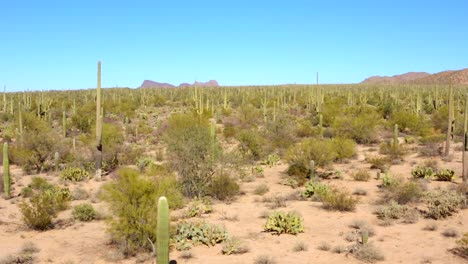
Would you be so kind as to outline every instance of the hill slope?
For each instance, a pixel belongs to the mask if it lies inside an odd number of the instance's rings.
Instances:
[[[422,84],[449,84],[449,83],[461,85],[468,85],[468,67],[467,69],[457,70],[453,70],[445,71],[433,74],[422,72],[411,72],[399,75],[391,76],[392,77],[384,76],[373,76],[366,79],[361,83],[370,84],[397,84],[401,83]]]

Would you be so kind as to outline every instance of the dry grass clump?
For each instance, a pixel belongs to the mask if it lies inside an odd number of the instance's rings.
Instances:
[[[382,252],[372,244],[368,243],[369,244],[364,244],[358,248],[358,249],[355,253],[354,251],[354,256],[358,259],[364,262],[370,263],[374,263],[379,261],[383,261],[385,258]]]
[[[275,264],[277,263],[275,259],[272,257],[268,255],[261,255],[255,258],[257,259],[254,260],[254,264]]]

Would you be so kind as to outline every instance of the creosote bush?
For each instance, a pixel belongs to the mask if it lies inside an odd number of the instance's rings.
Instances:
[[[229,200],[233,199],[234,197],[235,196],[239,194],[239,187],[238,183],[227,174],[223,173],[217,176],[214,176],[211,182],[208,193],[213,197],[217,199],[222,201]]]
[[[107,202],[114,217],[109,220],[109,231],[112,236],[113,240],[119,243],[124,254],[131,254],[140,249],[151,250],[151,246],[148,240],[156,241],[157,207],[157,201],[160,196],[167,197],[170,208],[180,208],[183,204],[183,199],[178,184],[173,175],[157,175],[157,177],[144,176],[140,176],[137,170],[126,168],[118,170],[116,180],[104,186],[102,192],[102,199]]]
[[[356,172],[352,174],[353,179],[357,181],[369,181],[369,180],[371,177],[370,173],[366,170],[365,169],[361,169]]]
[[[448,217],[457,212],[467,204],[467,201],[465,197],[454,191],[444,190],[438,190],[427,193],[423,199],[427,203],[428,209],[425,216],[438,220]]]
[[[94,220],[96,218],[97,214],[92,205],[88,203],[83,203],[85,204],[81,204],[74,207],[72,213],[73,217],[78,220],[81,221],[85,222]]]

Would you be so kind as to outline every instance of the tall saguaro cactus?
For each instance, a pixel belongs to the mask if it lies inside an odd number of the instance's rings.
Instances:
[[[454,117],[453,110],[454,112],[453,99],[453,89],[451,84],[449,87],[449,97],[448,104],[449,102],[448,113],[448,124],[446,138],[445,151],[445,155],[447,158],[450,154],[450,148],[453,130]]]
[[[463,165],[462,166],[462,174],[463,182],[466,183],[468,182],[468,94],[465,94],[465,100],[464,121],[464,144],[462,156]]]
[[[97,180],[101,180],[102,168],[102,124],[101,91],[101,61],[99,61],[98,64],[97,82],[96,97],[96,147],[97,151],[96,170],[96,178]]]
[[[67,128],[67,124],[66,113],[67,112],[63,111],[62,120],[62,131],[63,137],[66,137]]]
[[[399,144],[398,137],[398,124],[395,124],[394,127],[393,143],[393,147],[396,149],[397,148]]]
[[[3,177],[4,191],[5,197],[6,199],[10,198],[10,189],[11,181],[9,172],[9,167],[8,148],[8,143],[5,142],[3,146]]]
[[[158,199],[157,220],[157,250],[157,264],[169,264],[169,220],[170,222],[169,215],[169,208],[167,198],[163,196]]]

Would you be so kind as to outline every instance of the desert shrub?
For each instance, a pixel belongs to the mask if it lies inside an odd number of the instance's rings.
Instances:
[[[213,210],[212,204],[211,204],[210,200],[206,199],[198,199],[200,200],[196,200],[192,201],[186,210],[186,216],[189,217],[197,217],[202,215],[211,213]]]
[[[434,173],[433,169],[429,167],[419,167],[419,166],[417,167],[411,171],[411,176],[412,174],[413,178],[427,178],[425,179],[431,178]]]
[[[390,166],[391,160],[387,157],[381,157],[376,156],[372,157],[367,157],[366,160],[368,162],[371,164],[371,169],[378,169],[383,172],[387,171],[389,166]]]
[[[326,195],[322,198],[324,207],[327,209],[333,210],[344,211],[353,211],[355,208],[358,201],[358,199],[354,197],[350,194],[347,192],[343,190],[334,189],[327,195]]]
[[[317,181],[310,181],[305,184],[305,189],[303,193],[304,198],[305,197],[313,197],[318,200],[320,200],[327,195],[332,192],[332,190],[328,185],[321,183]]]
[[[257,186],[254,190],[254,194],[257,195],[262,195],[266,194],[269,190],[268,186],[265,184],[261,184]]]
[[[77,182],[82,181],[90,177],[89,173],[85,170],[81,168],[75,167],[66,167],[60,174],[60,178],[63,180]]]
[[[203,119],[195,118],[191,115],[183,114],[175,114],[168,119],[169,125],[165,138],[168,145],[167,149],[169,154],[170,165],[179,173],[183,192],[186,196],[193,197],[203,197],[209,193],[209,185],[215,172],[215,164],[217,160],[219,150],[217,142],[213,142],[208,125],[208,121]]]
[[[80,187],[76,187],[72,192],[72,199],[75,200],[84,200],[88,198],[89,196],[89,195],[86,190]]]
[[[459,234],[458,230],[457,230],[453,228],[448,228],[446,229],[442,232],[442,235],[445,237],[451,237],[449,238],[458,237],[459,235]]]
[[[225,241],[230,237],[224,227],[217,225],[211,224],[203,221],[201,222],[181,222],[177,224],[176,231],[174,238],[176,245],[176,249],[181,250],[185,250],[189,249],[193,246],[201,245],[212,246]]]
[[[233,124],[227,123],[226,123],[224,127],[223,132],[224,137],[228,139],[229,138],[233,138],[236,134],[236,128]]]
[[[152,158],[148,157],[141,157],[137,159],[136,165],[140,172],[145,172],[146,168],[153,164],[154,162]]]
[[[371,177],[370,173],[366,170],[365,169],[361,169],[356,172],[352,174],[353,179],[357,181],[369,181],[369,180]]]
[[[246,243],[235,236],[224,241],[222,249],[222,254],[226,255],[237,254],[242,254],[246,253],[250,250],[249,249]]]
[[[422,136],[426,135],[430,132],[430,127],[425,119],[423,115],[418,114],[406,111],[398,111],[393,113],[389,123],[389,127],[393,128],[395,124],[398,124],[400,131],[407,131],[413,135]]]
[[[388,173],[385,173],[382,178],[382,187],[387,188],[393,188],[400,185],[403,181],[404,180],[399,177],[396,177]]]
[[[462,237],[462,238],[456,241],[456,244],[457,242],[459,252],[464,256],[468,257],[468,232],[465,232]]]
[[[52,225],[52,218],[56,217],[57,211],[54,205],[53,201],[53,197],[44,193],[36,194],[31,198],[29,204],[28,202],[24,202],[20,204],[20,210],[23,216],[23,220],[27,226],[33,229],[40,230],[44,230],[49,229]]]
[[[408,212],[409,208],[409,207],[405,205],[401,205],[396,202],[392,200],[388,203],[388,204],[379,209],[377,212],[378,217],[382,219],[398,219],[403,218],[406,213]]]
[[[333,147],[334,152],[337,154],[337,160],[342,160],[352,158],[355,154],[355,149],[356,145],[354,141],[350,139],[344,138],[334,138],[330,141],[332,141]]]
[[[243,130],[237,134],[237,139],[239,142],[239,149],[242,154],[245,158],[250,158],[255,161],[259,160],[264,156],[264,151],[265,139],[260,135],[258,131],[254,130]]]
[[[330,163],[338,158],[338,154],[334,150],[335,147],[331,139],[307,139],[291,147],[290,147],[285,155],[285,158],[289,165],[287,173],[297,181],[301,185],[305,183],[310,172],[310,161],[314,160],[316,166],[322,167]]]
[[[213,197],[221,201],[228,200],[232,199],[235,195],[239,194],[239,187],[238,183],[227,174],[225,173],[220,174],[220,175],[213,177],[212,181],[210,184],[208,193]]]
[[[438,181],[452,181],[454,177],[454,170],[450,169],[442,169],[444,170],[440,170],[434,173],[434,178]]]
[[[30,197],[29,201],[25,200],[19,205],[23,218],[23,219],[27,226],[33,229],[40,230],[44,230],[50,228],[52,223],[52,219],[55,218],[58,212],[66,209],[71,198],[71,193],[69,189],[65,187],[61,187],[48,183],[44,178],[34,177],[27,188],[28,197]]]
[[[302,241],[299,241],[295,243],[292,250],[295,252],[307,251],[308,249],[308,247],[306,243]]]
[[[335,132],[338,136],[346,138],[350,138],[354,140],[358,143],[365,144],[375,141],[376,137],[376,127],[381,119],[379,115],[375,110],[370,107],[353,107],[347,109],[345,114],[336,116],[332,126]]]
[[[320,250],[325,251],[329,251],[331,249],[331,245],[327,242],[326,241],[322,241],[318,246],[317,248]]]
[[[261,256],[257,256],[254,261],[254,264],[276,264],[277,262],[274,257],[267,255],[259,255]]]
[[[16,264],[20,263],[25,264],[32,264],[37,262],[36,256],[34,254],[40,251],[40,250],[34,243],[30,242],[25,242],[27,243],[24,243],[21,249],[18,253],[9,255],[4,258],[0,259],[0,263],[3,264]]]
[[[113,240],[121,244],[123,252],[126,254],[132,253],[139,249],[151,249],[148,239],[155,241],[156,237],[157,201],[160,196],[167,197],[170,208],[180,208],[183,204],[183,200],[177,183],[173,177],[169,175],[157,175],[160,177],[143,177],[135,170],[127,168],[123,168],[116,172],[116,180],[105,185],[102,190],[102,199],[107,202],[114,217],[109,220],[109,231],[112,236]]]
[[[467,201],[465,197],[454,191],[444,190],[437,190],[432,192],[427,193],[424,199],[428,206],[426,214],[428,218],[432,218],[437,220],[445,218],[455,213],[466,205]]]
[[[399,144],[398,145],[394,145],[393,142],[383,142],[380,146],[379,152],[384,155],[388,155],[390,158],[395,159],[401,158],[402,156],[406,154],[406,150],[403,145]]]
[[[93,220],[96,218],[96,212],[91,204],[87,203],[83,203],[85,204],[81,204],[74,207],[72,212],[72,216],[76,219],[80,221],[85,221],[85,222]]]
[[[266,166],[272,167],[276,165],[280,161],[280,157],[276,154],[269,154],[266,158],[262,163],[264,165],[268,165]]]
[[[353,191],[353,195],[356,195],[363,196],[367,195],[367,190],[366,190],[362,188],[357,188]]]
[[[379,261],[383,261],[385,258],[382,252],[372,244],[370,243],[366,243],[361,246],[354,252],[354,256],[358,259],[364,262],[370,263],[374,263]]]
[[[47,162],[53,161],[54,154],[58,149],[61,142],[57,139],[61,138],[42,121],[38,121],[39,123],[37,130],[33,128],[29,128],[23,132],[22,140],[16,145],[12,146],[10,156],[12,164],[18,164],[28,175],[34,172],[39,173],[48,169],[52,168],[52,166],[47,167]]]
[[[266,224],[264,226],[264,231],[279,235],[284,233],[285,234],[291,234],[296,235],[296,234],[304,232],[304,229],[302,219],[297,213],[293,212],[287,212],[289,213],[281,212],[271,212],[267,218]]]
[[[412,181],[407,181],[409,182],[402,183],[385,189],[385,193],[384,200],[393,200],[400,204],[406,204],[412,202],[417,202],[423,196],[424,192],[423,188],[420,182]]]

